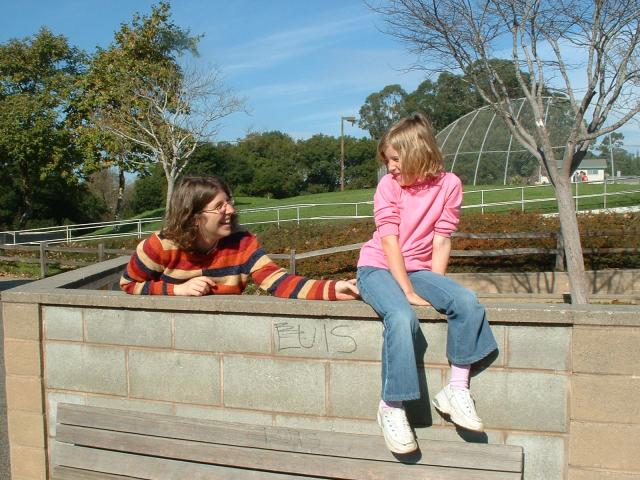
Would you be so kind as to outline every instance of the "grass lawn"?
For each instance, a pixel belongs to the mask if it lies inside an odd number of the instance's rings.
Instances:
[[[242,223],[251,224],[282,221],[286,223],[306,218],[321,217],[372,216],[374,206],[362,203],[356,206],[355,203],[372,201],[374,189],[361,189],[299,196],[283,199],[269,199],[257,197],[239,196],[235,198]],[[463,207],[463,214],[481,212],[481,207],[472,207],[483,203],[520,202],[523,197],[525,201],[548,199],[547,201],[525,203],[524,210],[530,212],[552,213],[557,211],[553,188],[549,186],[508,188],[501,185],[486,185],[482,186],[466,186]],[[617,193],[621,194],[607,197],[607,208],[636,205],[640,204],[640,185],[616,184],[607,184],[607,194]],[[578,198],[579,210],[605,208],[602,195],[604,188],[602,184],[581,183],[573,186],[580,196],[594,195],[594,197]],[[484,212],[500,212],[522,209],[518,203],[514,205],[496,205],[484,207]],[[165,213],[162,208],[142,213],[134,218],[159,218]],[[153,231],[162,227],[159,219],[142,225],[143,232]],[[137,231],[137,226],[133,224],[119,227],[120,233]],[[115,231],[111,228],[103,228],[95,234],[109,234]],[[255,209],[269,209],[264,211],[255,211]],[[271,208],[280,207],[279,211]],[[334,205],[342,202],[345,205]],[[482,192],[482,190],[495,190]]]

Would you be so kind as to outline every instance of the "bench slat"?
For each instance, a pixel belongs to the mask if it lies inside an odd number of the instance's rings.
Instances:
[[[66,425],[58,425],[57,432],[58,441],[66,442],[73,440],[76,444],[98,448],[198,462],[243,468],[258,468],[271,471],[302,475],[325,475],[331,478],[354,480],[365,478],[372,480],[415,480],[429,478],[448,480],[463,478],[470,480],[488,479],[497,480],[514,480],[520,478],[519,473],[439,467],[387,461],[368,460],[277,450],[233,446],[149,436]],[[127,471],[117,473],[137,475],[137,470]]]
[[[140,480],[133,477],[128,477],[86,470],[63,467],[54,467],[52,476],[52,480]]]
[[[388,451],[381,436],[326,432],[266,426],[240,424],[119,410],[63,404],[58,404],[58,423],[163,437],[213,443],[252,447],[353,458],[372,459],[397,463],[397,459]],[[441,466],[480,469],[492,471],[522,472],[522,447],[511,446],[420,440],[422,455],[407,459],[420,465]]]
[[[103,480],[138,480],[173,480],[178,479],[201,480],[300,480],[300,476],[252,470],[246,470],[214,465],[207,465],[176,460],[130,454],[119,452],[88,448],[58,443],[56,447],[56,461],[75,465],[75,469],[67,466],[63,467],[59,466],[55,467],[53,480]],[[92,477],[86,474],[89,470],[119,472],[126,476],[114,475],[101,477],[102,473],[95,473],[96,477]],[[66,472],[78,472],[76,477],[56,477],[55,472],[62,470]],[[324,477],[304,476],[310,480],[323,480]]]

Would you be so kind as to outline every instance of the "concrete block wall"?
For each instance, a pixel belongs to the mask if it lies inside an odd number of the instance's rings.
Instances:
[[[374,422],[380,387],[381,322],[374,318],[317,318],[298,316],[218,314],[59,306],[42,306],[45,388],[48,406],[49,434],[54,435],[56,403],[68,402],[264,424],[380,434]],[[446,322],[438,318],[420,324],[425,343],[421,373],[423,398],[409,407],[419,438],[526,445],[527,479],[560,478],[564,476],[569,427],[568,404],[570,327],[534,327],[499,325],[493,326],[501,350],[488,369],[474,375],[473,387],[479,408],[489,429],[483,434],[460,434],[436,413],[429,401],[447,381],[448,365],[445,354]]]
[[[35,282],[36,286],[3,293],[9,422],[13,480],[45,479],[52,459],[47,447],[55,433],[57,404],[64,402],[249,423],[361,433],[380,434],[374,418],[380,390],[381,325],[372,310],[361,302],[304,302],[261,297],[217,297],[203,298],[135,297],[108,291],[72,290]],[[419,438],[523,445],[525,454],[525,479],[628,479],[640,476],[640,461],[635,453],[640,425],[638,403],[640,308],[636,306],[583,306],[514,304],[490,304],[487,309],[500,349],[498,356],[475,369],[471,387],[488,431],[479,435],[456,430],[431,408],[429,401],[447,381],[448,367],[445,355],[446,321],[433,309],[418,308],[423,338],[421,379],[423,398],[408,407]]]

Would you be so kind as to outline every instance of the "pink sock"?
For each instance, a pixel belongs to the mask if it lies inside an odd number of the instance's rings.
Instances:
[[[404,405],[402,401],[385,401],[381,399],[380,403],[380,407],[383,408],[400,408]]]
[[[451,364],[451,372],[450,376],[449,385],[454,389],[468,389],[469,387],[470,365],[463,365]]]

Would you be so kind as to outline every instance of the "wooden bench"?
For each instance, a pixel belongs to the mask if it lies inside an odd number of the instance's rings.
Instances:
[[[521,479],[524,457],[521,447],[514,446],[419,440],[421,451],[405,458],[395,457],[386,449],[382,436],[352,434],[222,422],[59,403],[57,414],[57,429],[53,449],[53,480],[107,480],[156,479],[189,480],[212,479],[236,480],[255,479],[280,480],[304,478],[373,479],[395,480],[428,479],[448,480],[457,479]]]

